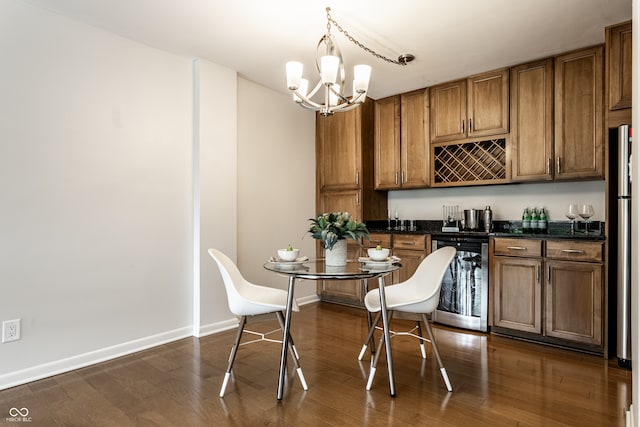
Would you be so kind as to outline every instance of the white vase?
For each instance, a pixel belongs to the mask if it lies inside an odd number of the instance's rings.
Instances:
[[[332,249],[325,249],[325,265],[330,266],[345,266],[347,263],[347,242],[345,239],[337,240]]]

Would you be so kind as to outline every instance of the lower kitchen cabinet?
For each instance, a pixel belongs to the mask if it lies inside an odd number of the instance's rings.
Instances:
[[[546,259],[545,264],[547,271],[545,289],[545,330],[547,336],[584,344],[599,346],[603,346],[605,294],[604,289],[603,242],[568,242],[557,240],[548,240],[546,244]]]
[[[605,301],[603,255],[603,241],[540,240],[495,238],[492,271],[493,320],[492,331],[498,333],[596,353],[606,353],[605,320]]]
[[[492,273],[494,282],[494,325],[505,328],[539,334],[542,334],[542,286],[540,277],[542,266],[542,259],[537,259],[495,256]]]
[[[399,283],[405,281],[413,275],[423,259],[427,256],[427,252],[429,236],[425,235],[409,234],[397,234],[393,236],[392,246],[393,244],[393,255],[400,258],[403,267],[394,274],[393,283]]]
[[[356,260],[361,256],[367,256],[367,249],[378,245],[391,249],[391,254],[401,259],[402,268],[396,272],[385,277],[385,284],[398,283],[407,279],[412,276],[423,259],[427,256],[430,245],[430,236],[422,234],[402,234],[380,233],[370,233],[369,240],[364,240],[361,248],[356,242],[348,240],[348,260]],[[364,307],[365,284],[356,280],[351,281],[341,280],[326,280],[317,282],[317,292],[320,296],[322,301],[337,303],[346,305]],[[373,289],[377,287],[377,279],[368,282],[368,288]],[[319,248],[318,253],[321,257],[323,252]]]
[[[363,285],[360,280],[325,280],[317,282],[317,292],[323,301],[334,302],[348,305],[359,306],[363,306],[364,294]],[[356,241],[348,240],[347,253],[347,259],[352,262],[360,257],[361,249],[360,245]]]

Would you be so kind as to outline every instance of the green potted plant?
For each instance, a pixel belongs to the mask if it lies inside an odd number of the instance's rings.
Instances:
[[[311,225],[308,231],[314,238],[322,241],[325,251],[325,265],[342,266],[346,265],[347,255],[347,248],[346,239],[352,239],[357,241],[361,238],[369,238],[369,232],[365,224],[355,221],[348,212],[333,212],[329,213],[324,213],[315,218],[310,219]]]

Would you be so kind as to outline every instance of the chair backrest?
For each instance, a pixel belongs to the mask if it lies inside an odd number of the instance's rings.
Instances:
[[[208,249],[210,256],[214,259],[218,266],[223,279],[227,295],[229,309],[235,316],[242,316],[262,314],[279,311],[283,311],[286,307],[287,297],[287,291],[279,289],[254,284],[248,281],[244,278],[235,264],[228,256],[216,249]],[[294,299],[292,309],[297,312],[299,307]]]
[[[456,247],[443,247],[428,255],[420,264],[413,275],[403,283],[403,294],[410,300],[416,301],[433,301],[434,307],[430,308],[424,312],[430,312],[434,310],[438,303],[442,282],[445,274],[457,252]]]
[[[228,304],[231,312],[236,315],[243,315],[244,301],[247,299],[243,296],[245,293],[243,288],[248,288],[248,284],[233,261],[225,254],[214,248],[208,250],[210,255],[218,265],[225,287],[228,299]]]

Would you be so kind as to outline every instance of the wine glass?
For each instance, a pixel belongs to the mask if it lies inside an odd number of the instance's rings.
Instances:
[[[565,215],[570,221],[571,219],[571,234],[574,234],[575,230],[575,220],[579,215],[577,205],[573,204],[570,204]]]
[[[585,234],[588,234],[589,228],[590,219],[594,214],[594,210],[592,205],[588,204],[584,204],[581,208],[579,213],[580,217],[584,219],[586,223],[585,228]]]

